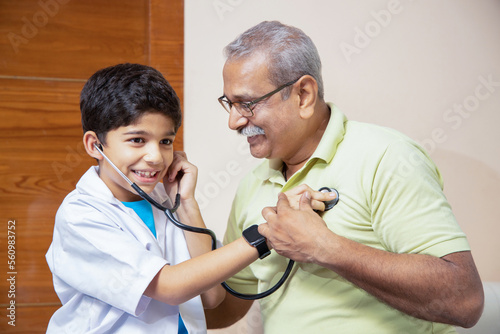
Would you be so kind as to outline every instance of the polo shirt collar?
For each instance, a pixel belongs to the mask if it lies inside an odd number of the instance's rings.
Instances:
[[[312,156],[304,166],[307,166],[312,160],[321,160],[326,163],[330,163],[336,153],[338,144],[341,142],[344,136],[347,119],[343,113],[332,103],[327,103],[331,111],[330,119],[324,134],[320,142]],[[282,183],[284,181],[281,169],[282,169],[283,163],[281,159],[267,159],[253,171],[255,176],[263,181],[270,180],[270,181]]]

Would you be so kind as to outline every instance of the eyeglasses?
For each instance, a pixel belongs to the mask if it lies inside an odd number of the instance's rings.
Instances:
[[[233,106],[234,106],[237,112],[242,116],[246,117],[250,117],[254,115],[253,109],[255,108],[256,104],[267,98],[268,98],[282,90],[287,87],[292,85],[297,82],[301,78],[298,78],[285,84],[281,86],[269,93],[252,101],[248,102],[232,102],[224,95],[218,98],[218,101],[229,114]]]

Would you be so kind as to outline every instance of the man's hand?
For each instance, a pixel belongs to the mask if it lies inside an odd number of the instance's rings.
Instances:
[[[309,191],[305,191],[301,196],[298,205],[298,210],[291,207],[288,197],[284,193],[280,193],[278,197],[278,202],[276,207],[267,207],[262,210],[262,215],[267,222],[263,224],[259,225],[259,232],[266,237],[268,242],[278,254],[299,262],[314,262],[318,249],[318,242],[324,235],[333,233],[327,227],[323,220],[313,209],[311,205],[311,195]]]

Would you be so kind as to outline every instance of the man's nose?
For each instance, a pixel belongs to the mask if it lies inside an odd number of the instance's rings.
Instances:
[[[240,128],[245,126],[248,122],[248,118],[241,115],[236,109],[234,104],[230,110],[228,124],[229,128],[233,130],[236,130]]]

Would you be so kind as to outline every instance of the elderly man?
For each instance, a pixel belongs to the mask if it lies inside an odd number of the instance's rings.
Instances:
[[[274,294],[260,301],[265,334],[300,333],[454,333],[454,326],[471,327],[479,320],[483,306],[483,289],[466,237],[459,227],[442,190],[442,180],[438,170],[425,151],[410,139],[394,130],[348,120],[334,104],[325,102],[319,55],[312,41],[301,30],[275,22],[262,22],[242,34],[225,48],[227,59],[223,70],[224,94],[219,100],[229,114],[229,127],[247,137],[252,156],[266,160],[242,180],[234,200],[225,238],[225,244],[241,236],[243,230],[253,224],[261,224],[258,230],[276,251],[266,258],[256,262],[228,282],[238,290],[249,292],[261,291],[272,285],[281,274],[288,258],[297,261],[288,282]],[[307,184],[312,190],[327,186],[337,188],[340,194],[339,202],[333,209],[319,214],[311,209],[311,193],[306,191],[300,199],[299,208],[292,207],[284,192],[300,184]],[[225,327],[240,319],[249,309],[251,302],[228,295],[219,308],[207,312],[209,328]]]

